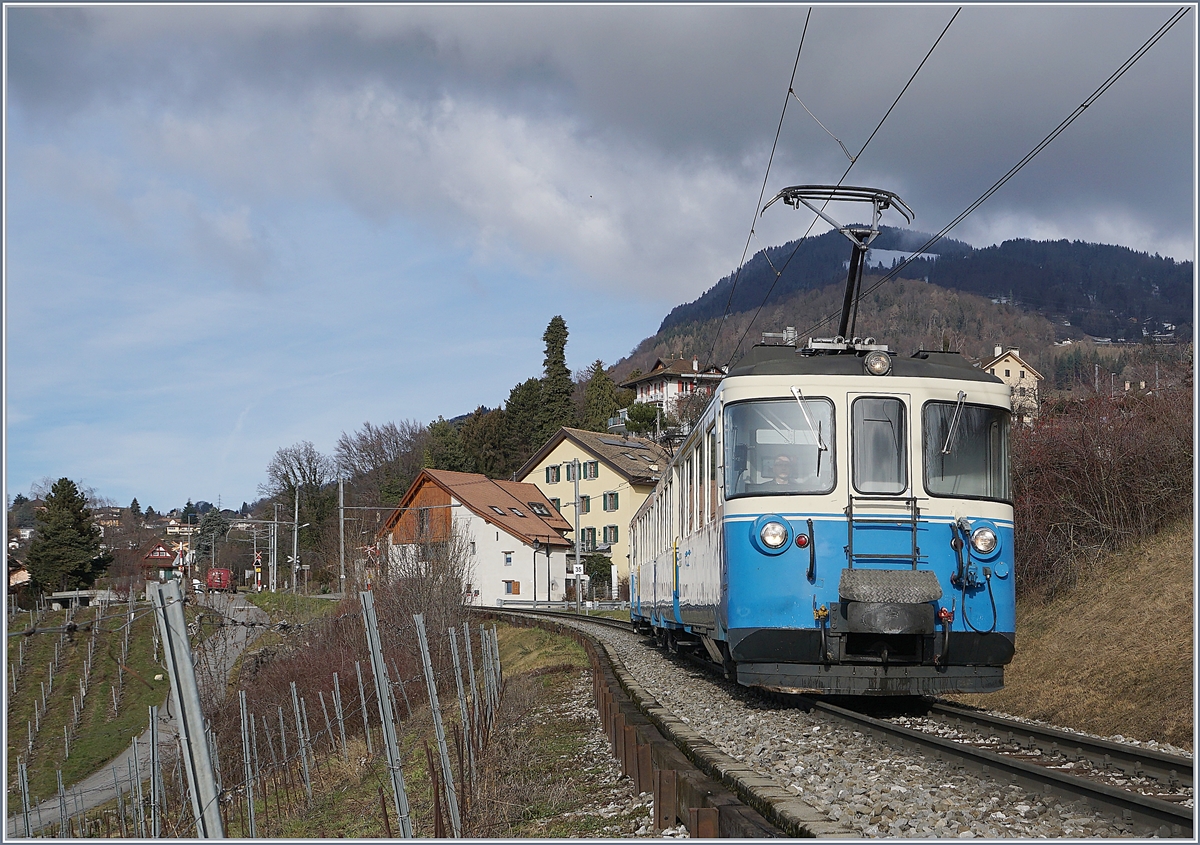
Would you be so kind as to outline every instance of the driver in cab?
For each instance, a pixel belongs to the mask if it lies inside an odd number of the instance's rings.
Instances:
[[[779,454],[771,464],[770,478],[765,482],[758,485],[756,492],[765,493],[789,491],[795,489],[795,471],[792,458],[786,454]]]

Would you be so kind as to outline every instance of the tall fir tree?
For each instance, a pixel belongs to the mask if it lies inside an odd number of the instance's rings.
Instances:
[[[551,319],[543,336],[545,344],[544,369],[542,380],[541,411],[539,418],[535,448],[540,448],[561,426],[574,426],[576,422],[576,410],[572,398],[574,384],[565,359],[565,348],[568,337],[568,328],[562,316],[556,316]]]
[[[201,518],[199,525],[195,547],[198,561],[202,567],[209,567],[214,565],[214,560],[219,558],[219,551],[214,555],[214,545],[219,545],[224,541],[230,527],[229,523],[217,508],[213,507],[206,511]]]
[[[477,472],[481,472],[491,478],[507,478],[515,467],[510,467],[506,437],[506,426],[505,413],[503,409],[488,410],[481,406],[463,423],[459,432],[463,450],[469,458]]]
[[[131,516],[136,517],[142,517],[142,511],[139,503],[136,497],[135,497],[130,504],[129,509]]]
[[[428,426],[428,439],[425,450],[424,466],[428,468],[464,472],[476,472],[473,461],[465,450],[458,429],[444,418],[440,417]]]
[[[97,575],[107,568],[112,556],[100,549],[100,531],[92,522],[92,516],[85,497],[71,480],[64,477],[55,482],[45,500],[45,509],[36,514],[36,534],[26,561],[29,572],[35,582],[44,588],[52,590],[74,589],[91,584]]]
[[[505,405],[505,440],[510,466],[514,469],[518,468],[545,442],[539,439],[540,434],[542,401],[542,381],[536,378],[530,378],[512,389]]]
[[[607,431],[608,419],[614,415],[620,406],[617,386],[605,370],[602,360],[597,359],[588,370],[585,392],[583,417],[580,422],[581,427],[592,431],[603,432]]]

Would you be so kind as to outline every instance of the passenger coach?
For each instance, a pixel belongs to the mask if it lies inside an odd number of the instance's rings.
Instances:
[[[742,684],[776,690],[841,694],[921,694],[999,690],[1014,648],[1013,516],[1009,477],[1010,388],[955,353],[925,352],[899,358],[871,340],[852,344],[838,339],[797,346],[756,346],[729,374],[631,525],[631,610],[634,623],[668,647],[692,649],[718,663]]]

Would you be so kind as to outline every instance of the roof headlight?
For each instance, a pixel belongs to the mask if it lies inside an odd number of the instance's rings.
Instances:
[[[986,527],[981,527],[974,530],[971,535],[971,543],[975,550],[981,554],[988,554],[995,550],[998,541],[996,533],[990,528]]]
[[[890,372],[892,364],[890,354],[881,350],[875,350],[868,353],[865,357],[864,362],[864,366],[867,372],[873,375],[879,376],[886,375]]]
[[[764,524],[760,530],[759,536],[764,545],[773,550],[782,548],[788,541],[789,537],[788,528],[783,524],[777,521],[771,521]]]

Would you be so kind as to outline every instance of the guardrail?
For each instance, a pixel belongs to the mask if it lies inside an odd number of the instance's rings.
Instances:
[[[497,599],[495,604],[499,607],[507,607],[517,609],[556,609],[573,610],[577,607],[575,601],[544,601]],[[631,607],[629,601],[593,601],[589,602],[583,602],[579,605],[585,613],[592,610],[627,610]]]

